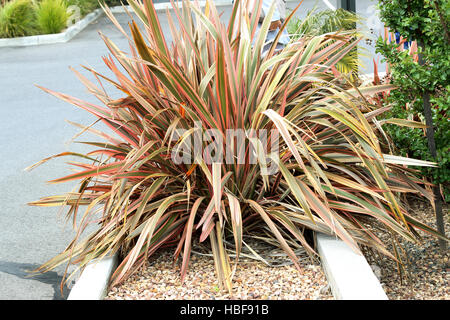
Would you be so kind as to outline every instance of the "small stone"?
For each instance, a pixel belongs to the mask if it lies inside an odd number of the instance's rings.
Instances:
[[[382,277],[381,269],[380,267],[374,264],[371,264],[370,266],[375,275],[378,279],[380,282]]]

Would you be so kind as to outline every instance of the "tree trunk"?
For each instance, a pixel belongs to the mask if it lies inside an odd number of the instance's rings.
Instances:
[[[431,105],[430,100],[430,93],[426,90],[423,95],[423,100],[424,114],[426,121],[427,128],[426,133],[428,143],[428,147],[431,154],[435,161],[438,161],[437,153],[436,149],[434,128]],[[438,184],[433,181],[435,184],[433,188],[436,220],[437,229],[441,234],[445,236],[444,217],[443,218],[442,198],[440,192],[439,184]],[[447,243],[444,239],[439,239],[439,245],[441,250],[445,252]],[[419,64],[424,66],[425,62],[422,53],[419,56]],[[424,43],[419,43],[423,50],[424,48]]]

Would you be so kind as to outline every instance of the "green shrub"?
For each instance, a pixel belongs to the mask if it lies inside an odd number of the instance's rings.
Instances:
[[[447,92],[447,94],[433,99],[432,102],[435,107],[433,110],[433,121],[435,125],[435,136],[438,159],[438,168],[420,168],[422,174],[427,177],[431,178],[438,183],[442,185],[442,190],[446,202],[450,202],[450,123],[449,118],[450,96]],[[426,137],[423,129],[417,128],[402,127],[390,124],[385,124],[385,130],[393,140],[399,153],[412,158],[435,161],[429,151]],[[397,90],[392,92],[388,98],[388,102],[392,103],[393,107],[389,115],[396,118],[406,119],[411,118],[424,121],[423,116],[421,111],[416,111],[423,107],[423,99],[420,97],[416,97],[409,101],[411,109],[406,109],[401,103],[404,99],[404,92]],[[450,90],[450,85],[446,90]]]
[[[31,0],[17,0],[6,3],[4,7],[0,9],[0,38],[8,38],[32,35],[36,33],[37,29],[36,16],[36,8]]]
[[[399,50],[399,45],[382,39],[378,41],[377,48],[389,64],[392,72],[392,83],[400,88],[388,96],[388,101],[392,106],[391,114],[397,118],[421,120],[425,124],[423,97],[425,91],[429,93],[432,112],[437,158],[432,157],[428,147],[427,139],[423,129],[411,128],[401,128],[396,126],[386,125],[386,130],[391,136],[396,146],[402,154],[421,159],[434,161],[438,163],[438,168],[420,168],[422,174],[441,186],[446,201],[450,203],[450,124],[449,120],[450,94],[450,43],[447,24],[450,19],[450,0],[435,1],[425,0],[416,0],[402,1],[380,1],[380,12],[382,21],[393,31],[399,32],[402,37],[411,41],[416,41],[421,44],[418,52],[422,54],[424,63],[422,65],[406,50]]]
[[[39,5],[37,12],[37,19],[40,29],[43,34],[48,34],[59,33],[66,27],[69,16],[67,12],[67,4],[62,0],[43,0]]]

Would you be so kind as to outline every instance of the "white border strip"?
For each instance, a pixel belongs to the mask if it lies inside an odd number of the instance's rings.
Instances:
[[[103,14],[103,9],[97,9],[87,15],[81,20],[76,23],[65,30],[64,32],[55,34],[39,35],[23,37],[11,38],[0,38],[0,47],[16,47],[37,45],[58,43],[62,43],[67,42],[89,25],[93,21]]]
[[[116,254],[110,257],[106,257],[99,261],[95,260],[89,263],[83,271],[70,292],[67,300],[102,300],[107,294],[108,285],[112,274],[116,268],[118,263],[118,256]]]
[[[364,256],[356,253],[345,243],[335,237],[329,236],[318,232],[316,236],[319,254],[321,258],[323,268],[335,299],[340,300],[388,300],[387,296]]]

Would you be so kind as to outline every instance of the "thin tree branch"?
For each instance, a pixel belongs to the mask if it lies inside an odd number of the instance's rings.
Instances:
[[[440,21],[442,25],[444,30],[444,34],[448,44],[450,44],[450,35],[446,20],[443,15],[442,11],[437,0],[434,0],[433,2],[440,19]]]

